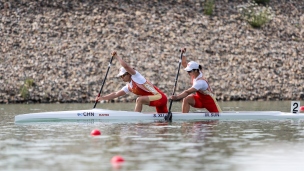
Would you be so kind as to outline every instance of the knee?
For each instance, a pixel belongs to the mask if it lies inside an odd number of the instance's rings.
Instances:
[[[188,96],[183,99],[183,103],[189,103],[191,99],[191,98],[192,97]]]
[[[192,96],[188,96],[183,99],[183,103],[187,103],[190,104],[193,99],[193,97]]]
[[[143,103],[143,98],[142,97],[138,97],[136,100],[136,103]]]

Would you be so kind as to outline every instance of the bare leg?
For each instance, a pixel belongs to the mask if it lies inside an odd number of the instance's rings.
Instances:
[[[182,108],[182,113],[189,113],[190,107],[190,106],[194,106],[195,105],[195,101],[193,97],[193,95],[190,95],[188,96],[183,99]]]
[[[147,105],[151,102],[150,101],[148,96],[141,96],[137,98],[136,101],[135,111],[137,112],[141,112],[142,110],[143,104]]]

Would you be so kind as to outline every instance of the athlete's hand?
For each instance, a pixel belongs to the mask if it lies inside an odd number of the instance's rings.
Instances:
[[[102,96],[100,97],[97,96],[95,100],[97,101],[104,100],[104,98]]]
[[[173,100],[178,100],[177,96],[175,95],[173,95],[169,98]]]
[[[115,51],[114,50],[111,54],[111,56],[116,57],[117,56],[117,52]]]
[[[100,99],[101,98],[97,96],[95,99],[95,101],[99,101]]]
[[[186,52],[186,48],[182,48],[181,47],[180,52],[185,53]]]

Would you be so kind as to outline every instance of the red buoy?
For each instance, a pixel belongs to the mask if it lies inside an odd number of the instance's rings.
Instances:
[[[304,114],[304,106],[301,106],[300,109],[300,113],[303,112]]]
[[[124,158],[118,155],[113,157],[112,156],[111,163],[115,163],[113,164],[118,163],[124,162]]]
[[[91,131],[91,135],[94,136],[102,135],[101,134],[101,132],[97,129],[95,129]]]

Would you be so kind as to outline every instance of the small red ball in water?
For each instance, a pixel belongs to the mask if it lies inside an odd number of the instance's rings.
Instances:
[[[114,156],[113,158],[112,156],[111,163],[119,163],[124,162],[124,161],[123,157],[119,156]]]
[[[300,108],[300,112],[303,112],[304,114],[304,106],[301,106]]]
[[[94,136],[102,135],[101,134],[101,132],[97,129],[95,129],[91,131],[91,135]]]

